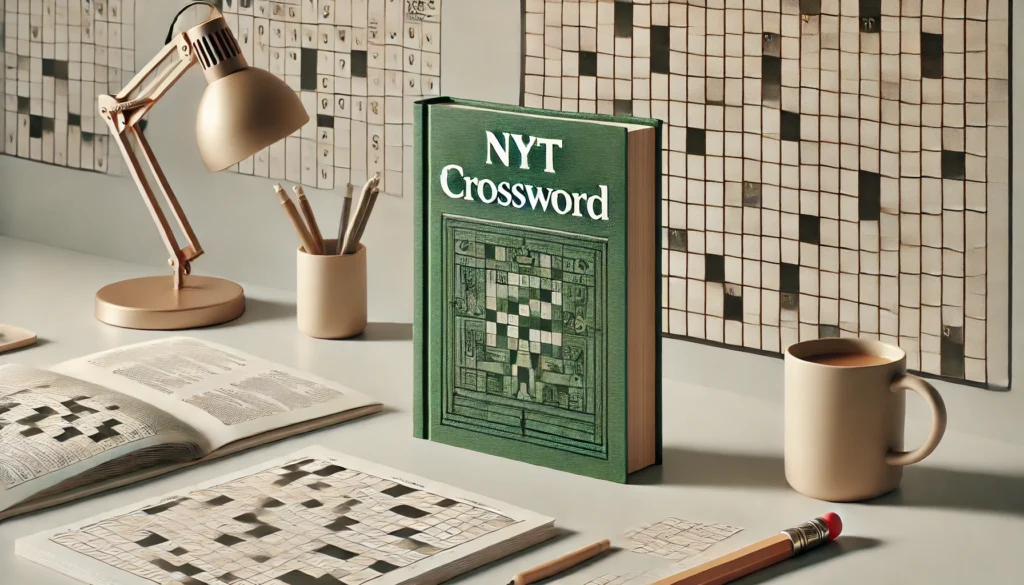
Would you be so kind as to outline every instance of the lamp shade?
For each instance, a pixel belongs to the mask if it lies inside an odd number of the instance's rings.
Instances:
[[[248,66],[210,82],[201,98],[196,121],[197,144],[201,156],[209,171],[220,171],[248,157],[299,129],[308,122],[309,117],[296,93],[284,82],[272,74],[261,69]]]

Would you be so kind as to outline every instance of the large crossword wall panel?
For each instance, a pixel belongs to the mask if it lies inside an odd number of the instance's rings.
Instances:
[[[441,0],[223,0],[224,11],[251,65],[267,69],[284,80],[298,93],[312,119],[300,131],[236,166],[240,173],[287,180],[327,190],[350,182],[361,186],[369,176],[380,172],[383,192],[396,195],[412,191],[413,102],[426,96],[438,95],[440,82],[440,36]]]
[[[798,340],[840,336],[870,337],[902,346],[912,370],[994,385],[1008,384],[1009,236],[1009,0],[525,0],[523,104],[554,109],[658,117],[664,121],[664,333],[775,353]]]
[[[135,68],[134,49],[135,0],[0,0],[2,24],[4,113],[0,120],[0,130],[3,136],[2,154],[73,168],[115,174],[122,168],[121,156],[97,110],[96,95],[118,92],[131,77]]]

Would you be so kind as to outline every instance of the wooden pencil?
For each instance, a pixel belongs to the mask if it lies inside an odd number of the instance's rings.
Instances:
[[[349,224],[346,230],[345,240],[342,249],[341,254],[352,254],[357,248],[354,241],[365,212],[370,200],[372,191],[376,186],[379,180],[379,176],[375,174],[364,186],[361,192],[359,199],[356,203],[356,208],[350,219]]]
[[[299,208],[305,221],[307,228],[311,235],[316,249],[314,254],[325,254],[324,241],[311,206],[301,185],[294,185],[293,189],[299,201]]]
[[[346,189],[346,194],[343,203],[337,237],[334,248],[331,253],[337,255],[342,254],[342,248],[346,234],[346,230],[350,217],[354,187],[350,182]]]
[[[370,194],[370,199],[362,219],[355,237],[354,248],[357,248],[362,238],[375,204],[380,192],[378,188],[374,188]]]
[[[315,244],[292,200],[280,184],[275,183],[274,188],[280,200],[282,206],[289,218],[300,240],[305,251],[310,254],[314,254]]]
[[[515,575],[508,585],[528,585],[554,576],[598,555],[610,548],[610,541],[605,539],[557,558]]]
[[[713,560],[676,574],[656,581],[650,585],[721,585],[735,580],[822,545],[836,538],[842,532],[842,522],[837,514],[830,512],[822,516]]]

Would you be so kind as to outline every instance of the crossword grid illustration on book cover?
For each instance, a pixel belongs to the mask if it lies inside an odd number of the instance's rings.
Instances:
[[[523,106],[564,110],[648,116],[664,120],[663,330],[667,334],[774,353],[799,340],[841,336],[877,338],[904,348],[911,370],[998,386],[1008,384],[1009,232],[1009,0],[524,0]]]

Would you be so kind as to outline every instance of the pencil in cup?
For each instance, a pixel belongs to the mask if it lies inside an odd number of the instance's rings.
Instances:
[[[331,249],[331,254],[338,255],[342,253],[342,249],[346,233],[346,229],[350,218],[354,186],[351,184],[347,184],[346,193],[343,204],[336,242]]]
[[[368,219],[368,210],[372,208],[371,202],[374,198],[373,192],[379,186],[379,174],[375,174],[364,186],[362,190],[354,212],[347,227],[343,245],[341,249],[341,254],[351,254],[357,249],[359,241]]]
[[[299,202],[299,208],[304,219],[308,230],[311,235],[315,249],[316,254],[325,254],[324,240],[316,220],[315,215],[311,206],[301,185],[294,185],[293,190]]]
[[[363,236],[370,217],[380,192],[379,188],[375,187],[370,194],[370,198],[361,222],[355,235],[355,245],[358,246]]]
[[[279,183],[275,183],[274,188],[280,200],[282,206],[289,218],[296,232],[305,251],[311,254],[316,254],[317,247],[311,235],[299,214],[294,203],[291,199],[288,194]]]

